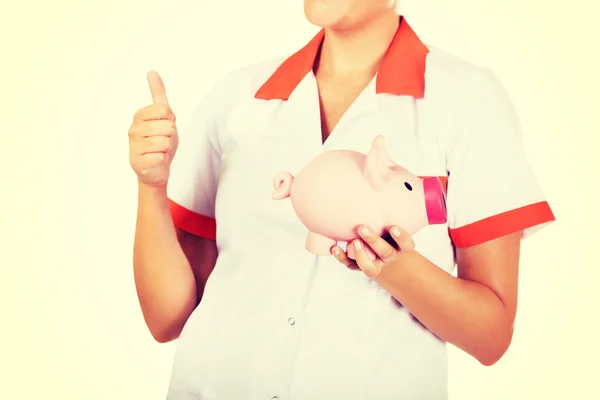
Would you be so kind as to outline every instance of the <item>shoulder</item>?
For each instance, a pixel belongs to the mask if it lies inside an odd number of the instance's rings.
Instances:
[[[448,119],[456,121],[461,119],[472,120],[484,118],[490,119],[507,118],[511,119],[513,124],[518,125],[518,118],[513,101],[494,71],[490,68],[472,62],[435,47],[428,46],[429,51],[426,63],[425,84],[425,99],[431,109],[446,116],[443,123],[449,123]]]
[[[426,63],[425,86],[425,96],[421,105],[431,124],[435,125],[437,131],[441,133],[440,140],[447,154],[462,154],[458,158],[467,156],[454,150],[459,148],[465,151],[477,141],[482,148],[489,146],[481,142],[497,143],[501,140],[516,145],[523,135],[518,113],[512,100],[505,88],[491,68],[469,61],[438,48],[428,46],[429,51]]]
[[[431,45],[427,45],[428,50],[427,61],[427,71],[436,74],[445,74],[446,76],[461,77],[467,76],[482,67],[473,62],[442,49]]]
[[[427,94],[443,98],[454,96],[469,87],[474,80],[491,73],[489,69],[439,48],[432,46],[427,46],[429,51],[426,61],[426,66],[425,81]]]
[[[440,98],[467,101],[479,97],[489,95],[498,95],[506,97],[503,86],[492,69],[486,66],[480,65],[433,46],[428,46],[429,51],[426,62],[426,72],[425,76],[426,88],[431,96]]]

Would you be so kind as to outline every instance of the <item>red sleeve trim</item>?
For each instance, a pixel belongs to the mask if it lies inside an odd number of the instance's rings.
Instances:
[[[492,216],[459,228],[448,230],[455,247],[462,248],[473,246],[479,244],[544,223],[550,222],[556,220],[548,203],[544,201]]]
[[[216,239],[216,222],[214,218],[208,217],[194,212],[180,205],[169,199],[170,211],[175,227],[192,234],[201,237],[214,240]]]

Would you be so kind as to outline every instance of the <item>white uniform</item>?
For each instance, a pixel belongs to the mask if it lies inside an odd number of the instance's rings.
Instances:
[[[180,146],[173,163],[168,190],[175,226],[198,235],[217,238],[219,253],[217,264],[209,279],[200,306],[193,312],[179,339],[168,396],[168,400],[216,400],[447,399],[447,345],[419,324],[382,289],[361,272],[348,270],[332,257],[315,257],[304,249],[306,229],[298,220],[289,201],[272,201],[272,178],[282,169],[295,175],[307,162],[323,151],[341,148],[367,152],[375,135],[384,135],[391,158],[419,176],[441,176],[447,188],[448,225],[428,226],[415,235],[416,250],[448,273],[455,267],[453,247],[467,247],[521,230],[527,235],[555,219],[522,148],[522,135],[513,105],[492,73],[433,48],[424,46],[404,19],[377,76],[347,111],[326,142],[322,145],[318,90],[312,67],[323,33],[290,58],[252,65],[227,75],[202,101],[189,125],[181,131]]]

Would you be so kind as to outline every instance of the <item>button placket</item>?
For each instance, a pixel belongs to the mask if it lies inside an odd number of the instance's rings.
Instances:
[[[283,347],[280,353],[281,357],[280,361],[279,378],[278,384],[276,385],[279,389],[272,392],[276,394],[277,399],[288,398],[292,383],[298,349],[301,333],[303,329],[303,320],[305,309],[307,290],[305,285],[298,285],[294,284],[293,289],[288,291],[287,301],[280,310],[284,315],[280,314],[279,329],[284,329],[283,340],[280,342]],[[311,269],[307,269],[306,264],[302,263],[299,267],[299,273],[296,282],[300,281],[309,280],[308,285],[312,286],[313,275],[318,267],[319,261],[316,256]],[[282,325],[287,322],[287,326]]]

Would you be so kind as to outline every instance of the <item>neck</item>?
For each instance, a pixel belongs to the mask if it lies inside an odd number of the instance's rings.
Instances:
[[[315,72],[321,75],[333,76],[352,74],[369,74],[374,75],[377,71],[394,36],[399,26],[400,18],[396,13],[390,12],[353,29],[337,30],[330,28],[325,28],[325,36],[318,59],[315,65]]]

